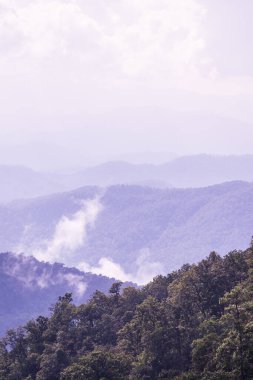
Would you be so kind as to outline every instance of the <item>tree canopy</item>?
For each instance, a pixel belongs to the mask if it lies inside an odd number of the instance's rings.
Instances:
[[[70,293],[61,296],[53,307],[49,319],[41,316],[16,330],[9,330],[0,342],[0,380],[149,380],[159,379],[168,380],[249,380],[253,378],[253,246],[245,251],[234,251],[222,258],[214,252],[197,265],[185,265],[179,270],[164,276],[158,276],[150,283],[139,289],[132,287],[121,289],[121,282],[114,283],[107,295],[97,290],[87,303],[75,307]]]

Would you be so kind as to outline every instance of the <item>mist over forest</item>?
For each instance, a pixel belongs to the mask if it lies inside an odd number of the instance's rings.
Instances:
[[[252,22],[253,2],[248,0],[109,0],[0,0],[0,380],[253,380],[253,293],[253,85]]]

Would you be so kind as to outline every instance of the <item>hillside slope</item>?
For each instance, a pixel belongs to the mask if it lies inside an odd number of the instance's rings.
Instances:
[[[253,185],[249,183],[232,182],[215,186],[196,189],[155,189],[137,186],[115,186],[104,190],[94,187],[86,187],[70,192],[30,200],[14,202],[0,208],[0,238],[2,251],[25,252],[45,260],[65,262],[69,267],[84,262],[91,266],[91,270],[105,274],[112,273],[110,263],[104,261],[99,263],[101,258],[106,258],[121,265],[126,274],[124,278],[134,280],[128,274],[142,277],[143,283],[157,273],[174,269],[187,262],[191,263],[204,257],[206,253],[214,249],[221,254],[239,247],[246,248],[252,235],[253,225]],[[92,210],[91,216],[83,205],[85,200],[89,204],[93,199],[99,199],[94,207],[98,210]],[[147,274],[145,281],[145,270]]]
[[[28,379],[81,380],[93,380],[97,379],[116,380],[247,380],[253,379],[252,351],[253,347],[252,334],[253,302],[253,251],[252,247],[244,251],[234,251],[222,258],[213,251],[208,257],[197,264],[184,266],[179,270],[164,276],[159,276],[140,290],[129,286],[121,292],[119,283],[115,283],[108,296],[97,291],[87,303],[76,306],[73,302],[70,294],[61,295],[51,310],[50,318],[41,317],[28,323],[16,331],[10,331],[0,343],[0,373],[2,379],[24,380]]]
[[[7,328],[12,328],[24,323],[28,320],[36,317],[42,314],[48,314],[48,310],[51,305],[56,302],[59,295],[68,292],[72,292],[75,300],[78,304],[88,300],[93,293],[97,290],[107,292],[115,281],[115,279],[89,273],[85,273],[73,268],[67,268],[58,263],[52,264],[41,262],[32,257],[27,257],[23,255],[16,255],[9,253],[1,253],[0,259],[0,335],[4,333]]]

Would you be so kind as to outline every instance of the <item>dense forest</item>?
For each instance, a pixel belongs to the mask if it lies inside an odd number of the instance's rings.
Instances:
[[[112,285],[108,294],[96,291],[87,303],[75,307],[70,293],[61,296],[53,307],[49,318],[41,316],[28,322],[24,327],[8,331],[0,344],[0,380],[7,380],[122,380],[154,379],[197,380],[222,380],[227,379],[244,380],[253,378],[253,247],[243,251],[234,251],[223,257],[213,252],[207,258],[196,265],[184,265],[181,269],[166,276],[159,276],[142,288],[127,287],[122,290],[120,281]]]

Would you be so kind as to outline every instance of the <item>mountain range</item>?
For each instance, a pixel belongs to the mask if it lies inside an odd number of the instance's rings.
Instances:
[[[238,180],[247,181],[253,181],[252,167],[253,163],[253,155],[233,156],[215,156],[202,154],[204,155],[199,155],[179,157],[163,164],[156,165],[152,164],[131,164],[126,162],[120,161],[109,162],[72,173],[62,179],[62,183],[69,187],[75,185],[74,187],[87,185],[108,186],[118,184],[148,185],[152,187],[174,187],[178,188],[203,187],[230,181]]]
[[[253,155],[233,156],[196,155],[175,158],[163,164],[137,164],[121,161],[106,162],[102,164],[81,169],[72,169],[50,173],[39,172],[20,166],[0,166],[0,176],[1,180],[0,195],[0,203],[8,202],[17,199],[23,198],[28,199],[34,197],[65,191],[69,191],[84,186],[93,186],[106,187],[119,184],[136,185],[160,188],[178,188],[201,187],[209,186],[235,180],[248,181],[253,181],[253,175],[252,171],[253,163]]]
[[[253,184],[238,181],[208,187],[192,189],[161,189],[138,186],[117,185],[104,189],[97,187],[85,187],[72,191],[26,200],[12,202],[0,207],[0,231],[1,251],[24,252],[46,261],[58,261],[70,266],[78,266],[83,269],[141,283],[145,283],[156,274],[170,271],[179,267],[187,262],[191,263],[202,259],[211,249],[223,254],[234,249],[244,248],[248,246],[253,230]]]

